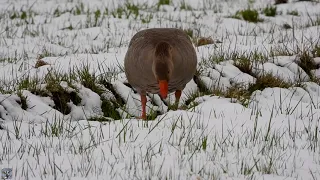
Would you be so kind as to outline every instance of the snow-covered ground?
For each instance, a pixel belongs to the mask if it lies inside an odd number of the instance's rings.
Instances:
[[[250,179],[259,180],[320,179],[320,86],[311,79],[320,76],[320,69],[313,69],[313,78],[299,66],[301,52],[311,50],[320,42],[320,2],[297,2],[292,0],[287,4],[277,5],[277,15],[273,17],[265,16],[262,9],[273,3],[273,0],[172,0],[170,5],[156,6],[160,0],[76,0],[0,0],[0,91],[0,170],[4,168],[13,168],[13,179],[184,179],[204,180],[209,179],[234,180]],[[137,31],[153,27],[172,27],[192,30],[194,37],[212,37],[217,43],[196,47],[200,72],[199,78],[210,92],[225,91],[236,84],[247,86],[257,81],[257,76],[269,73],[289,84],[300,84],[287,88],[274,87],[253,91],[246,104],[213,94],[196,97],[188,108],[168,111],[167,105],[156,95],[148,95],[147,112],[159,111],[161,115],[150,121],[142,121],[133,117],[140,115],[141,106],[139,97],[126,83],[126,78],[123,70],[124,58],[130,39]],[[120,120],[112,120],[101,122],[89,120],[103,115],[101,96],[79,82],[69,82],[67,77],[60,79],[58,83],[63,90],[69,93],[76,93],[81,100],[78,104],[71,101],[67,104],[71,111],[66,114],[56,109],[54,99],[33,93],[29,88],[21,88],[26,79],[38,79],[34,86],[39,90],[56,87],[45,83],[48,73],[68,74],[82,68],[87,68],[90,73],[98,77],[111,77],[108,81],[120,97],[125,101],[123,107],[117,109],[121,116]],[[266,57],[253,65],[251,74],[241,71],[235,64],[234,54],[249,55],[254,53]],[[231,17],[239,10],[249,8],[257,9],[264,22],[252,23]],[[182,95],[180,105],[184,105],[191,95],[197,93],[199,88],[193,79],[187,85]],[[105,88],[104,98],[115,99],[115,95]],[[22,108],[20,97],[26,97],[26,108]],[[36,67],[36,63],[40,59],[45,62],[44,66]],[[314,57],[315,64],[320,64],[320,57]],[[169,95],[168,102],[174,102],[174,95]],[[284,24],[291,25],[291,29],[283,28]],[[296,11],[299,16],[289,15]],[[139,10],[129,5],[136,4]],[[212,59],[223,57],[223,61]]]

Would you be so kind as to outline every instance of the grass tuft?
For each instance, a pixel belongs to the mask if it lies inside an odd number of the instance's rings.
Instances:
[[[64,121],[62,119],[58,119],[58,118],[56,119],[52,122],[46,121],[46,122],[43,128],[41,129],[42,133],[43,134],[47,137],[58,137],[62,135],[64,131],[65,127],[64,129]]]
[[[67,115],[68,114],[71,112],[71,109],[68,104],[71,101],[73,104],[78,105],[81,103],[81,99],[77,94],[76,92],[68,92],[58,84],[48,84],[50,85],[45,88],[50,91],[51,97],[51,98],[54,102],[55,106],[53,107],[62,113]]]
[[[113,102],[103,97],[101,99],[102,101],[101,108],[103,112],[103,114],[105,117],[109,117],[115,120],[117,120],[121,119],[121,117],[119,113],[116,109],[117,103],[115,102]]]
[[[213,94],[219,96],[227,98],[235,99],[239,101],[239,103],[247,107],[248,101],[250,98],[251,93],[243,86],[239,84],[234,84],[225,91],[222,91],[222,90],[218,88],[214,89]]]
[[[282,27],[285,29],[291,29],[292,28],[288,23],[284,23]]]
[[[28,77],[26,77],[18,83],[16,88],[18,91],[23,90],[28,90],[33,93],[34,92],[38,92],[37,88],[37,84],[39,84],[40,83],[38,79],[32,78],[31,78],[27,76]]]
[[[194,33],[193,29],[189,28],[187,29],[183,29],[183,30],[191,39],[194,38]]]
[[[197,41],[196,46],[201,46],[210,44],[214,44],[214,40],[210,37],[200,37]]]
[[[234,16],[231,17],[233,18],[246,20],[245,21],[256,23],[261,22],[263,22],[263,20],[259,18],[259,14],[257,10],[248,8],[248,9],[243,10],[239,11],[238,10]]]
[[[82,85],[87,88],[93,90],[91,91],[95,92],[100,95],[104,92],[97,84],[97,79],[98,79],[95,74],[96,73],[90,73],[89,69],[89,65],[86,65],[81,68],[82,69],[78,68],[76,74],[77,74]]]
[[[308,52],[304,51],[300,56],[300,61],[298,61],[298,65],[311,77],[313,77],[312,70],[317,69],[317,65],[314,60]]]
[[[80,15],[85,13],[84,6],[85,5],[81,2],[79,6],[78,5],[74,8],[73,9],[73,14],[76,15]]]
[[[245,57],[242,58],[238,59],[237,58],[234,62],[234,66],[235,66],[241,71],[244,73],[246,73],[252,75],[252,70],[253,66],[251,61],[249,61],[251,60]]]
[[[35,68],[38,68],[42,66],[48,65],[48,63],[40,59],[38,59],[35,65]]]
[[[271,73],[263,73],[265,74],[256,77],[256,81],[254,84],[250,84],[248,89],[250,93],[252,93],[257,90],[262,90],[266,88],[274,88],[272,87],[287,88],[292,87],[292,84],[284,81],[285,80],[279,79],[281,78],[276,77]]]
[[[320,46],[315,46],[314,50],[312,52],[313,56],[316,57],[320,57]]]
[[[205,86],[204,81],[203,83],[199,77],[200,72],[197,72],[195,76],[193,78],[194,82],[197,84],[199,91],[205,93],[209,91],[209,89]]]
[[[171,0],[159,0],[157,4],[158,6],[165,5],[169,5],[171,2]]]
[[[57,7],[54,11],[53,13],[54,17],[58,17],[62,14],[59,9],[59,7]]]
[[[180,4],[180,9],[183,10],[189,11],[193,10],[191,6],[184,1],[183,0]]]
[[[309,20],[308,21],[306,25],[305,26],[306,28],[314,26],[320,26],[320,15],[318,14],[315,18],[311,17],[309,13],[307,12]]]
[[[24,110],[26,110],[28,108],[27,101],[27,97],[23,95],[21,91],[17,91],[19,92],[17,94],[20,99],[21,100],[17,102],[22,106],[20,107]]]
[[[264,12],[265,16],[269,16],[273,17],[277,15],[277,7],[276,6],[272,6],[268,5],[267,7],[263,9],[263,14]]]
[[[157,10],[159,11],[160,10],[160,6],[165,5],[170,5],[171,1],[172,0],[158,0],[157,5]]]
[[[96,117],[91,117],[87,120],[90,121],[106,122],[109,122],[113,120],[113,119],[108,118],[104,116],[94,116]]]
[[[104,81],[99,79],[95,74],[96,73],[90,73],[89,69],[89,65],[84,65],[81,69],[77,69],[77,74],[79,78],[82,85],[87,88],[98,94],[100,97],[102,102],[101,107],[103,113],[105,117],[109,117],[113,119],[119,119],[121,118],[119,113],[116,109],[120,107],[122,105],[121,101],[117,101],[111,100],[102,95],[107,91],[103,88],[104,87],[98,83]],[[111,83],[109,87],[109,88],[112,87]],[[98,121],[105,119],[103,118]]]
[[[283,4],[288,2],[288,0],[275,0],[275,2],[276,6],[278,4]]]
[[[126,10],[127,8],[126,14],[127,20],[132,13],[134,17],[134,19],[138,19],[137,18],[139,15],[139,9],[142,8],[137,5],[133,4],[132,4],[128,2],[125,4]]]
[[[33,94],[45,97],[49,97],[53,100],[55,105],[56,106],[52,107],[64,114],[69,114],[71,111],[70,107],[67,104],[71,102],[76,105],[80,104],[81,100],[76,91],[77,91],[71,84],[71,75],[62,75],[56,72],[52,72],[50,71],[44,78],[43,80],[27,77],[23,80],[19,82],[17,86],[18,90],[24,90],[22,89],[28,90]],[[64,88],[61,85],[62,82],[67,82],[65,81],[69,81],[68,85],[74,89],[72,92],[68,91]],[[44,88],[40,88],[39,84],[42,84],[43,82]]]
[[[246,107],[248,104],[252,93],[257,90],[263,90],[266,88],[280,87],[281,88],[288,88],[293,86],[293,84],[286,82],[280,78],[276,77],[271,73],[266,73],[257,77],[256,78],[256,82],[248,85],[250,87],[246,87],[241,84],[234,84],[226,90],[224,91],[218,88],[213,89],[213,94],[219,96],[238,100],[239,103]]]
[[[299,15],[298,11],[294,10],[290,11],[289,12],[288,10],[287,15],[298,16],[299,16]]]

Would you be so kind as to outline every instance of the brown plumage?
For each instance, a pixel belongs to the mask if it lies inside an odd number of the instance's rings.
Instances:
[[[146,119],[145,107],[147,99],[146,98],[146,93],[160,94],[161,98],[166,98],[168,93],[175,92],[176,103],[178,103],[181,95],[181,91],[185,88],[186,84],[192,79],[196,71],[197,61],[196,53],[191,41],[183,30],[171,28],[153,28],[140,31],[133,36],[129,44],[129,47],[125,57],[125,71],[129,84],[136,89],[141,96],[142,110],[142,118]]]

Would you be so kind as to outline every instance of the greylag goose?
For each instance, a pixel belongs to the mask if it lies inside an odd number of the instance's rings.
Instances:
[[[141,118],[146,120],[146,104],[147,100],[146,95],[147,93],[160,94],[162,99],[166,99],[169,92],[170,93],[175,92],[175,102],[179,103],[181,92],[185,87],[188,82],[192,79],[196,72],[197,62],[196,52],[190,39],[185,32],[179,29],[171,28],[152,28],[139,31],[132,38],[129,43],[129,45],[124,62],[125,72],[128,82],[140,95],[142,107],[142,113]]]

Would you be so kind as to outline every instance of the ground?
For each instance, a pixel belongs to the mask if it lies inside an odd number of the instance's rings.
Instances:
[[[12,168],[13,179],[217,179],[225,180],[264,179],[320,179],[320,144],[319,137],[320,109],[320,42],[320,3],[316,1],[302,1],[292,0],[287,3],[275,5],[273,0],[151,0],[92,1],[82,0],[14,0],[0,0],[0,169]],[[153,27],[171,27],[183,29],[194,43],[198,59],[197,73],[184,89],[178,109],[172,108],[174,93],[163,101],[158,95],[148,94],[147,112],[149,121],[145,121],[135,118],[141,114],[140,96],[128,84],[124,71],[124,57],[131,37],[140,30]]]

